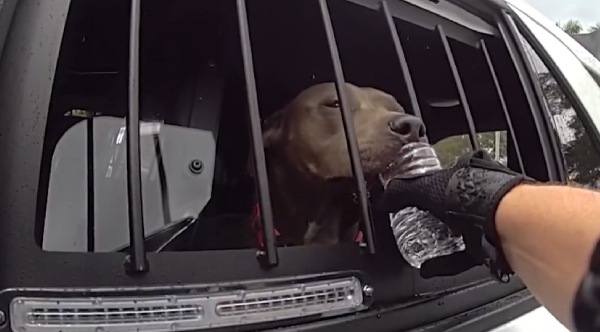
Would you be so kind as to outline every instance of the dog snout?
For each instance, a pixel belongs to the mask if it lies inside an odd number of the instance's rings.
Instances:
[[[390,127],[393,132],[400,136],[400,138],[405,144],[415,142],[419,142],[425,139],[426,132],[424,123],[420,118],[410,115],[402,115],[393,119],[389,124]]]

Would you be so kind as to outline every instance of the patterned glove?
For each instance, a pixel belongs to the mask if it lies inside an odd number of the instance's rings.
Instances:
[[[513,272],[505,258],[495,224],[495,214],[503,197],[514,188],[523,182],[536,182],[497,163],[483,150],[460,157],[454,165],[445,169],[391,181],[379,203],[379,208],[385,212],[393,213],[408,207],[416,207],[421,210],[428,211],[450,227],[454,233],[462,235],[467,249],[463,252],[443,257],[434,258],[424,263],[421,268],[421,275],[426,278],[456,275],[476,266],[487,265],[496,279],[502,281],[507,281]]]

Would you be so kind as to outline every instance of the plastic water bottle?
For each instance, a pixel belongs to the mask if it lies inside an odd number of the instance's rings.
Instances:
[[[452,234],[451,230],[446,225],[431,214],[413,207],[408,207],[396,213],[391,213],[389,217],[398,248],[404,258],[412,267],[419,268],[426,261],[432,258],[448,255],[465,250],[465,245],[461,236]],[[428,143],[413,143],[404,146],[401,150],[397,160],[391,163],[384,174],[379,175],[385,188],[392,179],[400,179],[404,177],[438,170],[442,168],[434,149]]]

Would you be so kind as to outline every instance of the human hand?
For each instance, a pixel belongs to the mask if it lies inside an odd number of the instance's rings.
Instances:
[[[462,235],[466,248],[464,252],[442,257],[434,258],[424,263],[421,268],[421,274],[425,277],[456,275],[478,265],[487,265],[498,280],[505,280],[512,272],[505,259],[495,225],[495,214],[502,199],[510,190],[522,183],[535,181],[498,164],[483,150],[460,157],[454,165],[445,169],[391,181],[379,203],[379,209],[389,213],[395,213],[407,207],[416,207],[421,210],[430,212],[440,220],[449,226],[454,233]]]

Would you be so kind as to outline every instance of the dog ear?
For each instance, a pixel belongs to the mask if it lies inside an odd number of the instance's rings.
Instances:
[[[283,136],[284,129],[285,123],[284,110],[280,110],[270,116],[264,121],[262,126],[263,138],[263,143],[265,148],[270,148],[276,146],[281,140]]]

